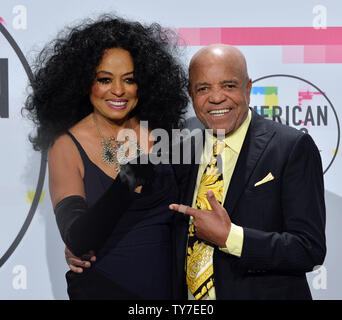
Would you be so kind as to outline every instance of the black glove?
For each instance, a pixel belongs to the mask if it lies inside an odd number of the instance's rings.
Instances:
[[[70,196],[63,199],[57,204],[54,210],[58,227],[62,238],[64,242],[74,255],[81,256],[91,250],[96,251],[101,248],[123,215],[132,203],[134,196],[134,191],[129,190],[128,185],[117,177],[109,188],[93,206],[88,207],[85,199],[79,196]]]
[[[146,186],[150,184],[154,179],[156,174],[155,173],[155,165],[150,162],[148,158],[148,154],[141,154],[139,157],[132,160],[126,164],[120,165],[120,169],[119,176],[120,180],[128,186],[130,191],[134,191],[138,186]]]
[[[101,247],[123,215],[132,203],[134,196],[134,191],[139,185],[147,186],[152,182],[155,176],[154,165],[148,161],[148,155],[144,154],[121,167],[120,172],[111,186],[92,207],[88,207],[85,199],[79,196],[72,196],[65,198],[58,203],[55,208],[55,213],[58,227],[63,240],[72,253],[79,256],[91,250],[97,251]]]

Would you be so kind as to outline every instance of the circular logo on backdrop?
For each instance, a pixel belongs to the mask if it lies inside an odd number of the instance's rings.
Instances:
[[[260,115],[267,119],[279,122],[283,124],[288,125],[311,135],[320,151],[324,174],[328,171],[334,161],[338,151],[340,140],[340,129],[338,117],[333,105],[325,92],[309,81],[294,75],[280,74],[275,74],[262,77],[253,81],[253,85],[251,93],[251,101],[250,106]]]
[[[0,258],[0,267],[5,263],[17,247],[27,230],[31,222],[37,208],[42,191],[46,169],[46,165],[47,153],[42,151],[39,175],[37,184],[36,189],[33,200],[24,222],[21,227],[19,231],[8,248],[6,249],[4,254]],[[0,22],[0,34],[2,34],[16,54],[20,61],[29,79],[32,79],[32,72],[27,61],[19,47],[7,30]],[[5,217],[8,218],[9,214]],[[4,94],[3,92],[0,94]],[[6,114],[6,112],[3,113]]]

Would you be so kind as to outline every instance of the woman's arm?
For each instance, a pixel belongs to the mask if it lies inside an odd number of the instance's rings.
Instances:
[[[109,188],[93,206],[88,207],[85,197],[84,186],[82,176],[82,161],[79,154],[72,141],[68,141],[68,136],[63,136],[58,139],[49,152],[50,193],[56,217],[57,224],[62,238],[66,245],[76,256],[80,256],[92,250],[97,251],[108,237],[122,216],[127,210],[133,199],[134,191],[137,186],[142,185],[153,176],[153,167],[151,164],[139,165],[128,164],[121,167],[120,173]]]

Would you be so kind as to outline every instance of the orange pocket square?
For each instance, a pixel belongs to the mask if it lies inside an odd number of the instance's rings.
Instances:
[[[256,183],[255,183],[254,187],[255,185],[255,187],[270,181],[274,180],[274,177],[271,172],[266,176],[266,177]]]

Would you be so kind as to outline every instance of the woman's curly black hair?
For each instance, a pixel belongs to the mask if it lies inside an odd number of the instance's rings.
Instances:
[[[56,138],[94,110],[89,98],[90,90],[96,75],[96,68],[99,64],[105,50],[114,47],[120,47],[130,52],[134,62],[134,76],[138,86],[138,104],[134,111],[139,120],[147,120],[151,129],[162,128],[168,131],[174,128],[178,128],[182,121],[188,104],[187,87],[187,75],[183,67],[174,54],[177,46],[175,34],[155,23],[147,26],[110,15],[103,15],[97,20],[86,20],[76,27],[68,28],[42,50],[36,59],[33,68],[34,74],[31,84],[32,91],[27,98],[23,111],[28,113],[28,117],[37,125],[37,136],[29,136],[35,150],[43,150],[52,145]]]

